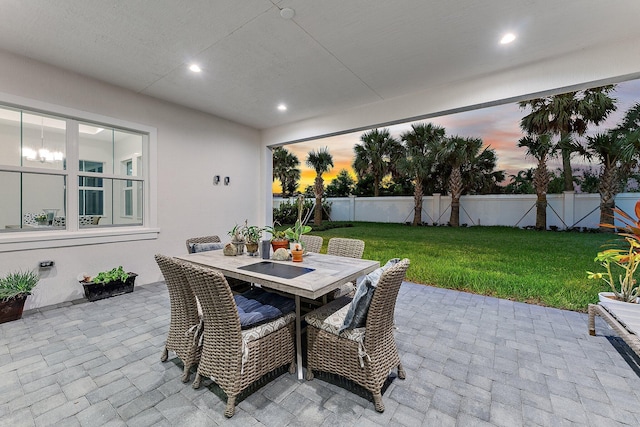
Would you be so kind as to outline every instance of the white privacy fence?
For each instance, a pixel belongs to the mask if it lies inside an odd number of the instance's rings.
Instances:
[[[460,223],[470,226],[476,225],[489,226],[513,226],[522,227],[535,226],[536,212],[536,195],[484,195],[462,196],[460,202]],[[351,197],[327,198],[331,205],[331,221],[353,221],[399,223],[412,222],[414,213],[414,201],[412,196],[392,197]],[[567,192],[561,194],[547,194],[547,227],[557,227],[561,229],[576,227],[597,228],[600,221],[600,194],[590,194]],[[422,221],[429,224],[448,224],[451,210],[451,197],[436,194],[423,197]],[[640,193],[621,193],[616,198],[616,206],[633,215],[635,203],[640,199]],[[289,199],[273,198],[273,207],[278,207],[281,202]]]

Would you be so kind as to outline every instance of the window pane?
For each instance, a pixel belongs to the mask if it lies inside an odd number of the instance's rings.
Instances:
[[[56,175],[36,174],[13,172],[0,172],[0,176],[3,184],[0,188],[0,197],[8,202],[0,205],[0,224],[5,231],[28,230],[51,230],[65,226],[64,216],[65,192],[65,177]]]
[[[4,201],[0,205],[0,230],[5,231],[20,229],[21,208],[20,205],[20,173],[16,172],[0,172],[0,181],[3,185],[0,185],[0,200]]]
[[[108,174],[136,176],[142,176],[142,167],[135,167],[132,163],[131,168],[127,168],[126,161],[140,157],[142,153],[143,135],[137,133],[133,133],[111,128],[106,128],[99,125],[87,123],[79,123],[79,155],[81,159],[85,159],[89,161],[98,162],[104,165],[103,169],[95,172],[103,172]]]
[[[0,164],[11,166],[21,166],[21,132],[20,128],[21,118],[21,111],[4,108],[0,108]]]
[[[22,112],[22,165],[25,166],[59,170],[65,169],[66,121],[27,112]]]

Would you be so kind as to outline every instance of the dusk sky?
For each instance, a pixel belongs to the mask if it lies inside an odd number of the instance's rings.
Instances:
[[[506,171],[507,175],[515,174],[520,170],[535,167],[535,160],[525,155],[526,149],[517,147],[518,140],[524,135],[519,126],[520,119],[530,111],[521,110],[516,103],[502,105],[424,120],[445,127],[447,136],[458,135],[464,137],[479,137],[487,145],[496,151],[498,162],[497,169]],[[358,132],[285,146],[288,150],[297,155],[301,163],[302,178],[299,187],[300,192],[313,183],[316,172],[306,166],[305,162],[308,152],[326,146],[333,157],[334,168],[323,176],[326,186],[343,169],[349,170],[354,175],[351,166],[354,154],[353,147],[360,142],[360,135],[364,132]],[[615,91],[609,95],[615,98],[617,108],[601,126],[589,128],[589,134],[603,131],[617,125],[624,114],[631,106],[640,101],[640,79],[618,84]],[[410,129],[412,122],[388,127],[392,136],[399,139],[399,135]],[[550,159],[549,168],[553,170],[561,166],[561,159]],[[571,163],[575,166],[588,163],[580,157],[575,157]],[[274,181],[273,191],[279,193],[281,189],[279,181]],[[509,178],[501,184],[506,185]]]

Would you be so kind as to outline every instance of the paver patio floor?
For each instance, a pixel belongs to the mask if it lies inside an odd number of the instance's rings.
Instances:
[[[640,379],[634,367],[639,358],[625,354],[626,347],[598,317],[596,338],[587,334],[587,315],[408,283],[402,284],[396,309],[397,341],[407,380],[395,379],[383,395],[386,411],[379,415],[368,400],[322,380],[300,381],[286,372],[240,402],[232,419],[223,418],[224,402],[207,387],[195,390],[180,381],[181,366],[170,362],[159,362],[169,322],[169,299],[164,283],[138,286],[134,293],[90,303],[70,304],[55,308],[29,312],[20,320],[0,325],[0,426],[193,426],[227,425],[304,426],[365,425],[448,426],[579,426],[640,425]]]

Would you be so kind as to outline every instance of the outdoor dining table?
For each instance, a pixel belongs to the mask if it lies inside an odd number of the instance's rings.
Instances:
[[[267,260],[247,255],[225,256],[221,250],[177,256],[179,259],[218,270],[224,275],[230,277],[258,284],[262,287],[278,291],[294,297],[296,314],[295,326],[296,340],[296,358],[298,379],[303,380],[301,340],[301,297],[314,300],[321,298],[342,285],[377,269],[380,265],[378,261],[328,255],[316,253],[308,253],[301,262]]]

